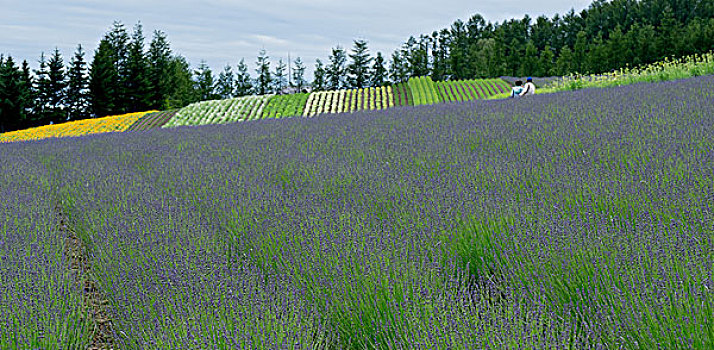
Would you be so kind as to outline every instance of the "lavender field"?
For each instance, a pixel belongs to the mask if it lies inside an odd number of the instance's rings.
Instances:
[[[114,327],[114,343],[120,349],[524,349],[687,349],[714,348],[714,83],[712,76],[681,81],[540,95],[516,100],[484,101],[397,108],[380,111],[111,134],[0,145],[0,192],[4,198],[0,213],[0,320],[0,343],[27,349],[54,347],[37,345],[36,332],[58,344],[84,344],[91,329],[82,315],[82,299],[66,267],[67,262],[51,222],[55,210],[66,215],[88,249],[93,277],[105,295]]]

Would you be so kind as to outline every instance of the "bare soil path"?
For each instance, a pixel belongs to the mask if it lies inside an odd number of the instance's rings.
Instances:
[[[101,293],[91,274],[91,263],[88,259],[87,254],[87,250],[83,243],[71,226],[60,205],[56,203],[55,208],[55,213],[60,234],[65,238],[65,253],[69,260],[69,266],[74,276],[75,280],[81,288],[83,295],[84,303],[88,308],[88,315],[91,319],[94,328],[88,350],[107,350],[114,349],[112,321],[107,307],[108,303]]]

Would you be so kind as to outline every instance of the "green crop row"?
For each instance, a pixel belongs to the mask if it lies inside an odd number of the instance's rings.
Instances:
[[[192,104],[180,110],[163,128],[187,125],[196,125],[219,124],[257,119],[261,117],[264,106],[273,95],[263,95],[259,96],[249,96],[232,99],[205,101]]]
[[[394,106],[409,106],[414,105],[413,102],[414,99],[410,89],[407,83],[398,83],[393,86],[394,94]]]
[[[408,84],[414,98],[413,105],[425,105],[434,104],[442,102],[437,92],[436,87],[434,83],[430,77],[415,77],[409,79]]]
[[[298,94],[282,95],[277,95],[270,99],[262,112],[261,118],[277,118],[295,116],[299,116],[303,114],[308,98],[309,94],[303,93]]]
[[[437,90],[443,101],[452,102],[460,102],[478,99],[485,99],[489,97],[507,92],[511,88],[506,82],[500,79],[478,79],[474,80],[447,81],[435,83]]]

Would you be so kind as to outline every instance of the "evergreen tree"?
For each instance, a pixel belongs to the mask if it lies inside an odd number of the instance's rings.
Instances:
[[[149,98],[149,109],[167,109],[167,100],[169,95],[171,95],[173,88],[170,84],[171,78],[169,77],[172,54],[169,43],[165,34],[160,31],[155,31],[149,47],[148,56],[148,65],[149,63],[148,77],[150,89]]]
[[[126,112],[130,107],[131,102],[128,97],[128,67],[127,60],[128,62],[130,37],[124,25],[117,21],[113,23],[113,28],[105,37],[109,44],[110,49],[111,59],[116,71],[116,79],[112,82],[114,94],[114,109],[113,114],[118,114]]]
[[[306,67],[299,56],[294,62],[293,73],[292,72],[293,85],[300,93],[307,84],[304,76],[306,69]]]
[[[586,62],[587,56],[587,34],[583,31],[579,31],[577,35],[576,41],[573,50],[574,57],[573,64],[573,69],[580,73],[587,73],[587,66]]]
[[[139,22],[135,27],[128,45],[125,73],[123,80],[123,87],[125,91],[126,105],[127,109],[123,112],[136,112],[148,110],[151,103],[151,86],[148,60],[144,51],[144,44],[143,27]]]
[[[59,50],[55,49],[54,53],[51,57],[48,63],[48,96],[49,102],[47,114],[47,122],[57,123],[66,121],[68,116],[65,106],[67,82],[65,74],[65,67],[62,56]]]
[[[471,52],[472,59],[470,71],[473,77],[487,78],[490,77],[499,76],[501,72],[499,61],[499,56],[496,47],[496,41],[492,38],[487,39],[480,39],[475,46],[472,47],[473,52]]]
[[[369,75],[370,65],[373,60],[370,56],[368,50],[368,43],[364,40],[354,40],[353,52],[349,56],[351,60],[347,68],[347,72],[349,75],[349,86],[355,88],[363,88],[369,86]]]
[[[205,61],[202,61],[194,72],[195,80],[195,89],[197,97],[199,101],[213,100],[217,97],[214,92],[214,77],[212,71]]]
[[[409,73],[407,64],[399,50],[396,50],[392,55],[389,74],[392,82],[397,83],[406,82],[409,77]]]
[[[283,93],[283,89],[287,86],[287,79],[285,69],[286,71],[286,65],[280,58],[275,68],[273,81],[274,87],[274,91],[278,94]]]
[[[347,57],[344,49],[338,45],[338,46],[332,49],[332,52],[329,58],[330,62],[326,70],[326,74],[327,88],[334,90],[342,88],[346,86],[346,79],[345,75],[346,71],[346,61]]]
[[[372,86],[377,87],[385,85],[387,82],[388,77],[387,76],[388,73],[385,67],[385,62],[384,58],[381,53],[382,52],[377,52],[376,57],[370,71],[371,75],[370,81]]]
[[[228,99],[233,97],[234,85],[235,78],[230,65],[227,64],[224,69],[219,75],[218,81],[216,85],[216,92],[221,99]]]
[[[541,76],[552,76],[554,73],[555,59],[555,55],[550,45],[546,45],[544,49],[541,53],[539,60],[538,69],[534,75]]]
[[[237,66],[237,70],[235,82],[235,96],[243,96],[251,94],[253,89],[252,80],[248,68],[243,59],[241,59]]]
[[[568,74],[574,72],[573,53],[569,46],[564,46],[561,50],[556,62],[556,72],[555,74],[563,76]]]
[[[263,95],[267,94],[271,92],[272,78],[270,68],[269,56],[267,56],[265,49],[261,50],[257,59],[256,65],[257,65],[256,71],[257,75],[255,87],[257,95]]]
[[[403,49],[402,55],[406,60],[409,72],[409,76],[425,76],[429,74],[428,55],[428,37],[422,36],[418,42],[415,37],[410,37]]]
[[[23,59],[22,68],[22,80],[23,84],[21,96],[21,99],[24,105],[24,111],[25,109],[24,117],[21,122],[20,128],[25,128],[33,125],[33,121],[36,119],[33,114],[33,106],[35,99],[36,94],[34,88],[34,82],[33,78],[31,74],[31,70],[27,61]]]
[[[116,114],[117,110],[117,100],[115,92],[117,88],[118,73],[114,61],[114,52],[111,43],[106,39],[102,39],[94,55],[90,70],[90,76],[89,89],[91,108],[94,117],[99,117]],[[42,95],[39,74],[38,75],[38,95]]]
[[[316,65],[314,73],[314,79],[312,85],[313,91],[321,91],[326,89],[327,85],[327,73],[325,68],[323,64],[320,59],[316,59]]]
[[[526,76],[537,75],[538,71],[539,59],[537,49],[531,40],[526,44],[525,55],[522,59],[521,69],[519,75]]]
[[[26,118],[27,106],[31,103],[27,98],[27,87],[23,76],[23,72],[20,68],[16,66],[13,57],[9,56],[4,60],[0,60],[0,133],[17,129],[21,127]]]
[[[189,64],[184,57],[178,55],[171,58],[168,68],[168,82],[171,87],[170,94],[167,96],[166,103],[168,109],[180,108],[197,101],[197,95],[194,89],[194,82],[192,78],[192,74]]]
[[[47,62],[44,53],[41,53],[38,69],[35,72],[35,85],[34,89],[36,92],[36,96],[33,108],[34,123],[41,125],[49,121],[50,99],[49,72]]]
[[[77,120],[90,118],[89,104],[88,79],[88,73],[87,64],[84,59],[85,54],[81,45],[78,45],[68,70],[68,76],[67,97],[66,102],[68,110],[69,119],[73,120]]]

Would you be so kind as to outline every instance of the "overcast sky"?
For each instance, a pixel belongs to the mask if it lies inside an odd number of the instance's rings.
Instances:
[[[577,12],[587,7],[592,0],[544,0],[534,1],[512,0],[365,0],[355,1],[333,0],[214,0],[201,2],[182,0],[84,0],[0,0],[0,53],[12,55],[18,62],[26,58],[34,68],[41,52],[50,52],[57,46],[68,61],[77,45],[82,44],[90,58],[100,39],[116,19],[131,28],[139,21],[143,24],[148,43],[154,30],[166,31],[173,50],[183,55],[195,66],[204,59],[216,73],[227,63],[234,65],[243,57],[253,70],[258,50],[266,49],[273,64],[279,58],[286,60],[289,52],[292,59],[300,55],[311,71],[316,58],[326,59],[331,48],[338,44],[348,48],[356,38],[368,40],[371,54],[380,51],[387,57],[411,35],[417,36],[450,26],[457,19],[467,20],[473,15],[479,13],[492,22],[513,18],[521,18],[526,14],[532,16],[562,14],[574,8]]]

